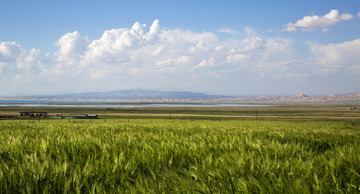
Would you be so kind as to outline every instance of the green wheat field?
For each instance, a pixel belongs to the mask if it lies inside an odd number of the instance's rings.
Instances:
[[[310,121],[226,120],[157,118],[153,119],[140,119],[117,118],[115,119],[81,120],[53,120],[49,119],[37,120],[16,119],[12,120],[0,120],[0,193],[355,193],[360,192],[360,121]]]

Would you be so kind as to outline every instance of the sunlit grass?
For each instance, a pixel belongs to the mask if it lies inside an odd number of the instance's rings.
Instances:
[[[46,120],[30,122],[21,120],[7,121],[0,121],[0,193],[28,192],[32,193],[83,192],[135,192],[154,193],[169,192],[212,193],[221,192],[226,193],[239,192],[252,193],[256,192],[273,193],[300,193],[359,192],[360,180],[360,132],[357,126],[344,122],[298,122],[264,121],[200,121],[162,120],[72,120],[69,124],[68,120]]]

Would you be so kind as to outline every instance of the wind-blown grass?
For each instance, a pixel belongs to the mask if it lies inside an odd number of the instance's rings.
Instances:
[[[112,120],[82,121],[69,123],[65,120],[50,120],[32,123],[16,121],[0,121],[0,193],[9,193],[28,192],[33,193],[86,192],[132,192],[155,193],[167,192],[214,193],[218,192],[229,193],[239,192],[252,193],[256,192],[273,193],[297,193],[360,192],[360,132],[358,126],[343,122],[291,122],[269,121],[191,121],[169,120]]]

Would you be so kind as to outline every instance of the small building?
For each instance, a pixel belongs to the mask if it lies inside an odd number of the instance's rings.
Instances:
[[[96,114],[86,114],[86,118],[89,119],[98,119],[98,115]]]
[[[87,114],[85,115],[56,115],[50,117],[53,119],[98,119],[98,115],[96,114]]]
[[[349,107],[348,110],[356,110],[356,107]]]
[[[0,119],[8,119],[15,118],[18,116],[14,115],[0,115]]]
[[[47,112],[20,112],[20,117],[40,117],[47,118]]]
[[[64,119],[86,119],[86,115],[61,115],[61,118]]]

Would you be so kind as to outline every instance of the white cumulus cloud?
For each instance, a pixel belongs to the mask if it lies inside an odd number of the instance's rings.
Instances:
[[[328,31],[327,26],[332,26],[342,21],[352,19],[353,17],[352,15],[347,13],[343,14],[340,15],[338,10],[334,9],[328,13],[323,16],[314,15],[312,16],[306,16],[295,23],[291,23],[291,22],[285,25],[286,28],[282,30],[291,32],[296,31],[310,31],[314,30],[318,28],[322,28],[323,33],[324,32]]]
[[[23,49],[22,46],[15,42],[1,42],[0,45],[0,62],[11,62],[16,60],[16,58],[20,56],[22,52]]]
[[[134,88],[169,90],[202,90],[205,86],[207,91],[222,90],[232,91],[237,88],[246,87],[253,87],[253,83],[259,87],[274,81],[282,85],[284,80],[294,82],[315,79],[314,76],[331,76],[344,74],[349,76],[360,72],[360,39],[340,43],[322,44],[315,42],[308,42],[310,55],[298,56],[295,47],[295,41],[287,38],[272,38],[259,36],[252,28],[247,28],[248,36],[231,36],[224,39],[221,34],[209,32],[195,32],[183,29],[168,29],[161,26],[157,19],[150,26],[136,22],[130,27],[105,30],[99,38],[90,40],[77,31],[66,33],[55,42],[58,50],[48,54],[39,62],[40,50],[35,48],[28,50],[15,42],[0,42],[0,71],[4,83],[12,83],[26,89],[27,86],[40,82],[55,93],[60,89],[68,91],[76,91],[80,90],[89,91]],[[335,14],[335,18],[346,19],[350,16]],[[315,27],[321,27],[321,25],[298,23],[304,26]],[[224,29],[223,32],[232,33],[229,29]],[[296,30],[301,27],[293,25]],[[335,73],[320,73],[330,71]],[[42,91],[43,86],[37,88]]]
[[[78,68],[80,62],[80,58],[84,53],[89,45],[89,41],[87,37],[81,36],[78,31],[67,33],[59,38],[54,44],[59,47],[58,51],[52,53],[48,53],[47,56],[51,61],[56,64],[55,67],[49,67],[49,63],[48,66],[42,68],[42,73],[47,75],[50,73],[61,76],[68,77],[68,76],[73,77],[77,73],[76,69]]]
[[[208,32],[195,32],[184,29],[168,29],[161,26],[157,19],[150,26],[135,21],[134,26],[105,30],[100,37],[91,40],[77,31],[67,33],[60,37],[55,43],[58,48],[56,52],[49,53],[39,62],[40,51],[36,49],[25,50],[21,45],[13,42],[0,43],[0,71],[4,72],[12,66],[12,75],[7,76],[8,81],[23,86],[40,81],[47,84],[50,89],[69,87],[74,91],[81,87],[84,91],[94,90],[95,84],[103,90],[126,88],[170,89],[175,86],[186,91],[185,86],[192,87],[196,85],[219,85],[227,83],[242,83],[248,79],[277,78],[281,77],[285,79],[300,79],[301,75],[305,75],[307,71],[297,71],[296,66],[302,62],[297,59],[292,40],[284,38],[265,38],[258,35],[252,30],[248,30],[251,36],[235,36],[224,39],[219,37],[216,33]],[[25,76],[28,82],[21,81]]]
[[[308,42],[311,51],[315,57],[315,63],[320,64],[320,71],[335,71],[341,69],[346,70],[357,68],[358,64],[360,60],[360,39],[355,39],[355,40],[334,44],[327,44],[323,45],[318,43],[312,42]]]
[[[86,37],[82,37],[77,31],[65,34],[57,42],[59,49],[54,55],[55,67],[52,67],[53,70],[45,69],[46,73],[52,72],[57,75],[65,74],[68,78],[80,75],[88,76],[91,78],[105,78],[112,77],[119,80],[123,79],[128,76],[142,78],[156,75],[166,77],[173,75],[182,75],[191,77],[195,74],[213,74],[220,77],[219,69],[233,71],[239,71],[244,68],[251,72],[262,75],[287,69],[294,56],[292,46],[292,41],[283,38],[263,39],[257,36],[249,38],[225,40],[219,40],[216,34],[207,32],[196,33],[189,30],[175,29],[167,29],[161,27],[158,20],[155,20],[149,28],[144,24],[137,22],[130,28],[123,28],[106,30],[99,39],[89,41]]]
[[[34,64],[38,63],[37,58],[40,54],[40,50],[34,48],[29,51],[25,49],[19,44],[15,42],[1,42],[0,45],[0,69],[3,69],[6,65],[11,64],[15,66],[20,70],[27,70],[31,68]]]
[[[29,69],[34,65],[32,64],[36,64],[40,63],[36,60],[38,60],[39,53],[40,55],[40,50],[35,48],[34,48],[27,52],[23,52],[24,54],[16,59],[18,69]]]
[[[56,61],[67,61],[67,62],[73,58],[78,56],[82,54],[86,49],[88,44],[88,38],[86,37],[82,37],[78,31],[74,31],[74,32],[63,35],[56,43],[56,45],[60,47],[58,51],[58,52],[55,53],[56,59]]]

